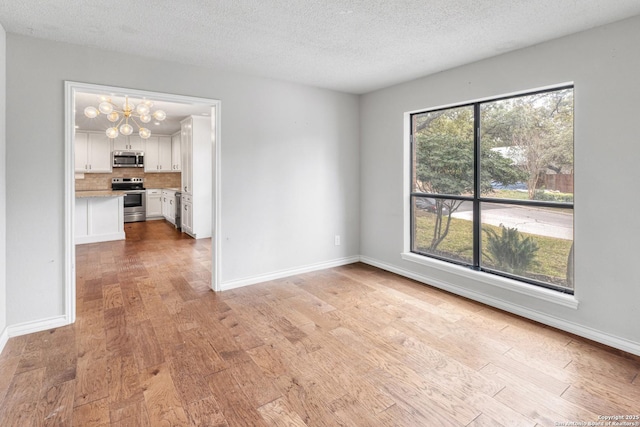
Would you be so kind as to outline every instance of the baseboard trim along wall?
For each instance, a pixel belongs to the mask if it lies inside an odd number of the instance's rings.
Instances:
[[[27,322],[22,323],[9,326],[5,329],[8,331],[8,337],[13,337],[42,331],[65,326],[69,325],[68,317],[63,315],[54,317]]]
[[[1,354],[9,338],[8,329],[6,326],[0,335],[0,354]]]
[[[229,290],[241,287],[286,277],[334,267],[336,267],[361,261],[359,256],[352,256],[314,264],[293,268],[255,276],[252,276],[236,280],[221,283],[221,291]]]
[[[606,345],[633,354],[640,356],[640,343],[607,334],[600,331],[571,322],[515,304],[499,299],[484,295],[448,282],[431,279],[407,270],[402,269],[362,255],[359,260],[364,263],[420,282],[488,305],[544,324]]]

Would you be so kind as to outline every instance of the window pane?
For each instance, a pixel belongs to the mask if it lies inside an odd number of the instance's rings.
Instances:
[[[473,106],[466,106],[457,108],[429,112],[413,116],[413,135],[414,139],[413,168],[413,192],[456,195],[471,194],[473,190],[474,168],[474,134],[473,130],[474,122]]]
[[[440,199],[415,196],[413,200],[412,207],[413,214],[414,234],[412,251],[436,256],[455,261],[470,264],[473,260],[473,221],[465,218],[468,212],[472,218],[473,206],[471,202],[466,202],[448,199]]]
[[[573,89],[564,89],[556,91],[541,93],[484,103],[480,105],[481,169],[481,186],[483,195],[490,197],[568,202],[573,202]]]
[[[481,245],[481,266],[502,272],[559,287],[573,289],[573,210],[555,208],[481,203],[482,240]]]

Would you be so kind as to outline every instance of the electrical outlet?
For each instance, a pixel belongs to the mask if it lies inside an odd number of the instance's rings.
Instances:
[[[338,246],[342,243],[341,242],[340,235],[335,235],[335,245]]]

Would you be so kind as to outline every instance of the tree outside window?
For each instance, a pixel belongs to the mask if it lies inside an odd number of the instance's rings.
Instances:
[[[568,292],[573,288],[573,88],[560,89],[412,114],[412,252],[465,265],[481,270]]]

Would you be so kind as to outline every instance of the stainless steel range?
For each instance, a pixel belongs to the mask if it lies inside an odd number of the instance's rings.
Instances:
[[[124,223],[131,222],[146,221],[146,191],[144,187],[144,178],[112,178],[112,190],[124,191]]]

